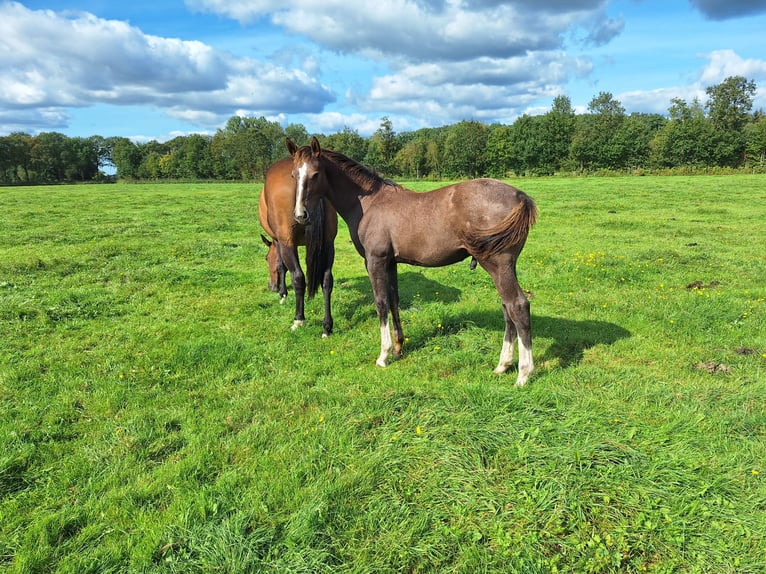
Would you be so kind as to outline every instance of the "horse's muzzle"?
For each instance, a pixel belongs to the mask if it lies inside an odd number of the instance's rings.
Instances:
[[[306,225],[310,222],[310,218],[307,213],[306,214],[298,215],[294,215],[295,220],[298,224],[302,225]]]

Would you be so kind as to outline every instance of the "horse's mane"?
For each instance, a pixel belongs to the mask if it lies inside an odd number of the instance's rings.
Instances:
[[[376,191],[383,187],[388,186],[396,188],[401,188],[398,184],[381,176],[374,170],[350,158],[339,152],[325,149],[322,149],[321,154],[328,159],[340,170],[356,184],[361,188],[371,193]]]

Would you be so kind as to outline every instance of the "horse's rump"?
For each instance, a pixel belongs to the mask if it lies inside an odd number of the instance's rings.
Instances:
[[[463,238],[471,255],[478,259],[483,259],[500,253],[514,246],[521,245],[525,242],[531,227],[537,220],[537,208],[531,197],[521,191],[517,191],[519,201],[507,215],[497,224],[488,228],[477,228],[467,231]]]

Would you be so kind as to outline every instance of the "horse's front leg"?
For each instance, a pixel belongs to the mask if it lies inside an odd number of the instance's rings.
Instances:
[[[305,276],[300,265],[297,248],[294,246],[284,246],[280,243],[280,254],[286,269],[290,272],[292,285],[296,301],[296,308],[294,321],[291,329],[294,330],[305,324],[304,306],[305,302]]]
[[[381,336],[381,345],[380,354],[375,363],[382,368],[387,366],[388,357],[393,347],[388,317],[389,308],[389,298],[388,277],[386,260],[382,258],[367,258],[367,269],[371,284],[377,313],[379,319]]]
[[[331,298],[334,282],[333,274],[331,270],[332,262],[331,262],[329,267],[325,270],[322,285],[324,301],[324,311],[323,330],[322,337],[326,338],[332,333],[334,324],[331,311]]]
[[[287,269],[280,255],[278,253],[277,272],[277,286],[278,292],[280,296],[280,304],[284,303],[287,297],[287,292],[286,277]]]

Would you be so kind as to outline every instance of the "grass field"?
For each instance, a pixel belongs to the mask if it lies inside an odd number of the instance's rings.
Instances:
[[[532,301],[535,373],[526,388],[514,387],[515,373],[494,375],[503,326],[499,300],[487,274],[464,263],[438,270],[400,266],[405,355],[384,370],[373,366],[379,349],[379,332],[363,263],[340,228],[335,271],[335,335],[321,340],[321,296],[307,305],[307,326],[292,333],[293,298],[282,306],[269,290],[256,210],[259,185],[114,185],[0,189],[0,571],[21,573],[278,572],[657,572],[752,573],[766,571],[766,176],[533,179],[511,182],[534,196],[541,212],[519,263],[520,280]]]

